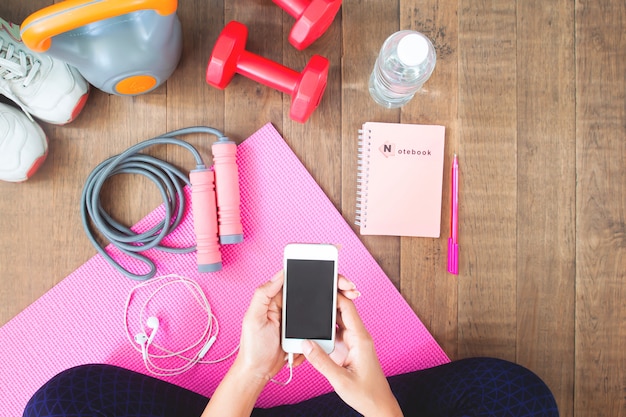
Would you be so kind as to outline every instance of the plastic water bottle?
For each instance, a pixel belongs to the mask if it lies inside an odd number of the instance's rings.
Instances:
[[[392,34],[383,44],[371,75],[369,83],[369,91],[374,101],[387,108],[395,108],[403,106],[412,99],[415,94],[430,77],[435,67],[436,61],[436,52],[430,40],[421,33],[410,30],[404,30]]]

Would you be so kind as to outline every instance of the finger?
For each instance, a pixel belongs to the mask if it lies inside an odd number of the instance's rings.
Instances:
[[[349,350],[346,344],[342,341],[336,339],[334,351],[329,355],[332,360],[338,365],[343,367],[348,355]]]
[[[275,296],[273,300],[280,311],[281,307],[282,309],[283,297],[283,292],[281,291],[280,290],[276,296]]]
[[[361,294],[356,288],[356,284],[349,280],[343,275],[339,274],[338,277],[338,288],[339,292],[349,299],[353,300],[359,297]]]
[[[284,271],[281,269],[273,275],[270,279],[271,282],[282,280],[284,277]]]
[[[272,277],[272,279],[256,289],[253,296],[248,309],[248,313],[258,316],[266,314],[275,296],[279,293],[282,288],[283,282],[283,276],[281,272]]]
[[[341,378],[343,378],[345,370],[336,364],[321,348],[318,344],[309,340],[304,340],[302,343],[303,354],[311,365],[327,378],[327,379],[333,386],[339,382]]]
[[[281,311],[269,310],[267,313],[267,319],[271,322],[275,323],[277,327],[278,326],[280,325],[282,317],[281,316]]]
[[[363,331],[367,332],[363,323],[359,315],[353,302],[341,294],[338,294],[337,301],[337,307],[340,314],[342,324],[345,329],[349,329],[357,331]]]
[[[338,276],[338,289],[344,291],[356,290],[356,284],[349,280],[344,276],[340,274]]]
[[[344,291],[343,290],[339,292],[350,300],[354,300],[360,297],[361,295],[361,293],[360,292],[356,290]]]
[[[342,331],[346,329],[342,316],[341,311],[338,310],[336,316],[337,332],[344,332]]]
[[[295,368],[301,365],[306,359],[307,358],[303,355],[299,354],[294,356],[293,365],[294,369]]]

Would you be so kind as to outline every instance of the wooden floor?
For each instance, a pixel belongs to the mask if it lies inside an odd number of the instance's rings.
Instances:
[[[452,359],[483,355],[508,359],[529,367],[547,382],[557,399],[562,416],[626,416],[626,6],[623,0],[414,1],[344,0],[342,10],[325,36],[304,52],[297,52],[286,40],[294,20],[268,0],[201,1],[181,0],[178,13],[184,27],[184,56],[175,74],[158,91],[134,98],[115,97],[94,90],[79,120],[63,127],[43,125],[51,141],[48,160],[35,177],[23,184],[0,183],[0,325],[5,323],[96,253],[83,233],[78,207],[83,181],[97,163],[139,141],[177,128],[195,125],[215,126],[240,142],[268,121],[274,124],[351,225],[355,216],[357,129],[365,120],[446,125],[445,197],[449,192],[448,160],[455,151],[461,163],[460,247],[460,276],[446,274],[446,247],[449,230],[449,201],[443,200],[442,239],[367,237],[361,239]],[[234,18],[250,27],[249,50],[300,70],[315,52],[332,62],[327,90],[318,110],[305,125],[288,120],[289,97],[238,76],[223,93],[203,83],[206,62],[221,27]],[[423,92],[401,110],[386,110],[374,104],[367,93],[367,79],[384,38],[400,28],[420,30],[433,40],[438,53],[438,66]],[[154,187],[138,179],[126,178],[113,184],[117,192],[104,203],[114,215],[133,223],[161,202]],[[1,1],[0,17],[18,23],[35,10],[50,4],[51,0]],[[158,155],[189,167],[192,162],[182,150],[163,148]],[[208,154],[206,142],[191,140]]]

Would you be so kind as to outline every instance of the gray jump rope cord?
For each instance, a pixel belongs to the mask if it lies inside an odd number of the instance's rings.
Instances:
[[[195,250],[195,246],[186,248],[174,248],[161,245],[163,238],[176,228],[182,221],[186,204],[183,187],[190,184],[188,176],[172,165],[160,159],[139,152],[151,146],[161,144],[172,144],[182,146],[191,152],[196,161],[197,169],[205,168],[201,154],[191,145],[175,136],[197,133],[206,133],[217,136],[219,141],[229,140],[221,131],[210,127],[198,126],[176,130],[154,138],[143,141],[129,148],[121,154],[109,158],[98,165],[89,175],[82,192],[80,208],[82,223],[88,238],[99,253],[117,270],[124,275],[134,280],[143,281],[150,279],[156,274],[156,266],[152,260],[138,253],[152,248],[171,253],[189,253]],[[113,219],[104,209],[100,203],[100,192],[106,180],[117,174],[138,174],[146,177],[155,183],[161,195],[165,208],[165,218],[144,233],[137,233]],[[95,238],[92,225],[114,246],[123,253],[138,260],[149,267],[149,273],[137,274],[126,269],[111,257]]]

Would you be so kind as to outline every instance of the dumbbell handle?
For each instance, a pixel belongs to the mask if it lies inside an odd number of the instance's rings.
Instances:
[[[224,89],[230,82],[235,74],[239,74],[262,84],[291,96],[290,116],[293,120],[304,123],[319,104],[326,86],[329,67],[329,61],[324,57],[317,55],[312,56],[309,62],[301,73],[271,60],[250,52],[245,49],[248,33],[247,28],[241,22],[232,21],[227,24],[218,38],[208,63],[206,73],[206,82],[218,88]]]
[[[237,61],[237,73],[242,75],[255,81],[288,94],[293,94],[301,77],[301,73],[276,62],[248,51],[243,51]]]
[[[194,229],[196,236],[197,256],[198,272],[212,272],[222,270],[221,255],[219,249],[217,216],[214,174],[211,170],[205,168],[203,169],[197,169],[190,172],[190,179],[191,185]]]
[[[311,0],[273,0],[277,5],[283,9],[289,14],[296,19],[300,17],[311,3]]]

